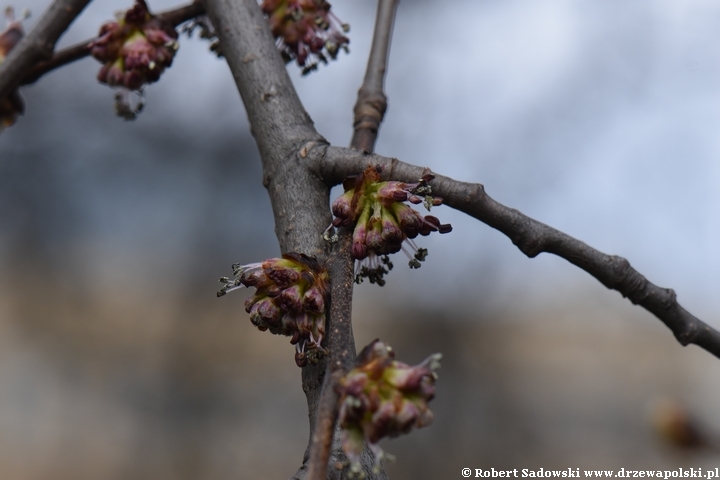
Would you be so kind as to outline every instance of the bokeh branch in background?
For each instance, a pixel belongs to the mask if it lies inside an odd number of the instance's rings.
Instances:
[[[337,450],[336,456],[341,453],[339,443],[331,441],[335,432],[339,409],[337,387],[339,381],[349,370],[356,355],[351,317],[352,309],[351,303],[353,284],[352,233],[350,229],[340,229],[339,240],[331,256],[330,279],[333,286],[331,293],[332,305],[328,320],[328,344],[330,352],[329,369],[325,377],[321,394],[317,422],[311,436],[308,479],[321,480],[328,468],[328,463],[333,449]],[[355,108],[354,131],[350,148],[368,152],[373,151],[379,129],[387,107],[387,100],[384,91],[384,82],[388,64],[389,52],[398,0],[379,0],[371,50],[363,83],[359,90]],[[384,478],[384,472],[373,472],[365,457],[364,467],[367,478]]]
[[[60,37],[91,0],[55,0],[43,15],[30,33],[14,48],[0,65],[0,99],[7,96],[20,85],[28,71],[37,63],[52,57],[56,43]]]
[[[522,252],[531,258],[542,252],[552,253],[561,257],[589,273],[608,288],[616,290],[633,303],[640,305],[660,319],[672,332],[682,345],[695,344],[720,358],[720,333],[685,310],[677,301],[673,290],[659,287],[650,282],[629,264],[626,259],[605,254],[570,236],[499,203],[486,194],[483,185],[461,182],[437,174],[432,183],[433,193],[442,197],[446,205],[468,214],[507,235]],[[369,155],[349,149],[334,147],[312,149],[310,156],[314,164],[314,170],[329,184],[338,184],[348,175],[357,173],[371,164],[384,167],[383,175],[387,178],[408,182],[416,181],[424,174],[425,169],[390,158],[374,155]]]

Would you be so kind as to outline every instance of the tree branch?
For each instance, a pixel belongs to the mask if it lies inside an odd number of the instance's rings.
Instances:
[[[354,133],[351,143],[352,148],[369,152],[373,151],[379,128],[384,116],[387,106],[387,99],[384,93],[384,80],[387,67],[393,27],[398,0],[379,0],[372,45],[365,76],[363,83],[358,92],[358,98],[354,108]]]
[[[275,230],[282,252],[294,251],[316,256],[322,262],[327,256],[327,246],[320,234],[330,224],[329,203],[329,188],[306,168],[304,154],[308,150],[302,146],[326,142],[317,132],[299,99],[261,11],[256,0],[205,0],[206,9],[217,32],[221,48],[232,73],[246,109],[252,132],[258,146],[263,166],[263,183],[269,192],[275,217]]]
[[[292,84],[260,8],[255,0],[205,0],[205,7],[218,34],[221,48],[232,73],[246,109],[251,128],[259,150],[263,168],[263,185],[267,188],[274,214],[276,235],[282,252],[300,252],[317,257],[321,263],[326,259],[329,247],[320,235],[331,221],[329,210],[329,188],[307,169],[305,158],[311,145],[326,142],[314,129],[311,119],[305,111]],[[325,360],[302,368],[303,388],[307,399],[311,432],[314,427],[322,380],[326,367]]]
[[[339,410],[336,388],[340,379],[347,373],[356,355],[351,317],[353,282],[352,235],[350,230],[341,229],[339,242],[331,258],[330,276],[334,284],[331,294],[332,305],[328,321],[330,357],[330,375],[326,375],[321,392],[316,424],[311,437],[308,479],[313,480],[322,480],[328,472],[328,462],[331,456],[331,450],[340,446],[332,442]],[[355,107],[354,135],[351,141],[351,148],[368,152],[372,151],[386,110],[386,97],[383,91],[384,78],[387,66],[397,0],[379,0],[372,45],[364,78]],[[373,473],[365,464],[367,478],[385,478],[384,472]]]
[[[294,89],[263,15],[255,0],[205,0],[207,11],[218,33],[221,48],[233,75],[247,112],[263,165],[263,183],[268,190],[275,218],[275,230],[282,252],[296,251],[316,256],[321,263],[328,257],[329,245],[320,235],[331,222],[329,207],[329,187],[310,170],[306,157],[313,146],[328,143],[315,130]],[[346,366],[354,358],[354,341],[351,337],[339,337],[338,333],[351,331],[343,324],[350,321],[350,309],[351,293],[347,292],[349,274],[352,287],[352,263],[345,260],[341,254],[337,254],[329,265],[331,269],[331,308],[328,330],[328,344],[333,359]],[[337,408],[334,388],[328,388],[321,400],[322,383],[336,382],[338,373],[331,373],[332,380],[327,378],[327,358],[317,364],[303,367],[303,389],[307,398],[311,435],[315,432],[320,404],[324,410]],[[311,436],[303,465],[293,478],[306,478],[309,466],[310,446],[314,440]],[[338,445],[330,450],[337,453],[337,462],[346,463]],[[315,442],[326,443],[332,439],[332,430],[329,436],[320,434]],[[332,478],[340,478],[341,470],[331,469]],[[334,424],[337,413],[323,416]],[[372,459],[363,458],[363,464],[372,465]],[[320,468],[320,476],[327,470]]]
[[[629,264],[625,258],[605,254],[568,235],[497,202],[486,194],[483,185],[461,182],[437,174],[431,185],[434,193],[444,199],[444,204],[468,214],[505,234],[525,254],[531,258],[542,252],[555,254],[584,270],[610,289],[616,290],[633,303],[641,306],[653,314],[669,328],[682,345],[695,344],[720,358],[720,333],[685,310],[677,301],[673,290],[659,287],[650,282]],[[309,156],[314,164],[314,170],[330,185],[339,184],[347,175],[356,174],[364,170],[368,164],[378,164],[384,167],[383,177],[412,183],[422,176],[423,168],[378,155],[367,155],[351,149],[333,147],[312,149]]]
[[[29,70],[22,78],[21,85],[31,84],[35,82],[44,75],[53,70],[83,58],[90,55],[92,42],[96,41],[96,37],[56,52],[49,60],[39,62],[33,66]],[[199,0],[189,4],[158,14],[158,17],[168,21],[175,27],[187,21],[197,17],[205,13],[204,5]]]
[[[338,472],[344,467],[343,463],[330,462],[330,473],[328,467],[333,445],[333,439],[339,408],[336,388],[341,378],[350,370],[356,354],[351,320],[353,285],[354,280],[353,263],[351,258],[352,234],[351,230],[343,229],[339,234],[339,239],[327,263],[331,282],[331,301],[327,327],[327,346],[329,351],[328,370],[325,376],[318,406],[317,421],[311,437],[307,480],[322,480],[339,477]]]
[[[10,52],[6,59],[0,65],[0,98],[4,98],[17,88],[24,77],[25,73],[37,62],[51,58],[57,41],[84,8],[91,0],[55,0],[46,11],[31,32],[18,43]]]

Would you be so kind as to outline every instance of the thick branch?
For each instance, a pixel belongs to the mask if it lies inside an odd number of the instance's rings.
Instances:
[[[561,257],[592,275],[608,288],[616,290],[633,303],[640,305],[660,319],[672,332],[682,345],[695,344],[720,358],[720,333],[685,310],[677,301],[673,290],[659,287],[650,282],[636,270],[622,257],[607,255],[566,234],[533,219],[516,210],[500,204],[486,194],[483,185],[461,182],[438,175],[432,182],[433,193],[443,198],[445,204],[464,212],[507,235],[520,250],[531,258],[542,252],[552,253]],[[360,173],[369,164],[383,165],[385,177],[408,182],[417,181],[424,169],[398,160],[376,155],[367,155],[354,150],[336,147],[314,148],[310,155],[314,163],[315,170],[330,185],[339,184],[347,175]]]
[[[358,97],[354,110],[354,133],[351,143],[352,148],[369,152],[373,151],[379,128],[384,116],[387,106],[387,98],[383,91],[385,74],[387,69],[390,45],[394,21],[398,0],[379,0],[373,40],[365,76],[363,83],[358,93]]]
[[[55,0],[43,15],[30,33],[24,38],[19,43],[9,54],[0,66],[0,98],[4,98],[19,86],[26,72],[37,62],[51,58],[57,41],[84,8],[91,0]]]
[[[206,0],[205,5],[218,34],[221,48],[228,62],[244,104],[260,153],[263,166],[263,182],[269,193],[274,212],[277,235],[282,252],[295,251],[316,256],[322,263],[327,257],[328,245],[320,235],[330,223],[329,204],[329,187],[308,169],[307,156],[314,145],[326,144],[325,140],[316,132],[294,89],[263,15],[255,0]],[[349,305],[351,294],[346,291],[348,272],[336,271],[346,260],[338,255],[339,262],[331,261],[331,307],[328,331],[328,345],[333,359],[340,359],[343,366],[354,358],[354,343],[352,338],[339,339],[336,331],[348,331],[346,327],[336,329],[332,326],[350,322]],[[327,360],[303,368],[303,388],[307,397],[311,434],[315,432],[320,404],[323,410],[337,408],[334,388],[328,388],[324,397],[320,399],[322,383],[337,382],[335,369],[330,370],[332,379],[326,375]],[[310,446],[303,466],[293,478],[306,478]],[[332,440],[332,429],[329,436],[320,434],[313,442],[325,443]],[[352,264],[346,261],[345,266],[350,269],[350,287],[352,279]],[[325,416],[334,424],[337,413]],[[333,468],[330,473],[340,476],[340,471]],[[328,463],[326,459],[313,464]],[[327,470],[319,469],[322,477]],[[334,447],[331,452],[341,452]]]
[[[256,0],[205,0],[206,9],[218,34],[221,49],[229,65],[246,109],[252,132],[258,146],[263,166],[263,182],[269,192],[275,216],[276,231],[282,252],[295,251],[317,256],[322,262],[326,257],[326,245],[320,234],[330,224],[328,188],[304,166],[303,145],[313,142],[325,142],[314,128],[296,93],[263,15]]]
[[[90,53],[92,43],[97,38],[92,38],[72,46],[59,51],[54,54],[51,59],[35,64],[22,78],[21,85],[25,85],[33,83],[47,73],[53,70],[88,56]],[[204,5],[200,1],[196,1],[190,4],[158,14],[158,16],[170,22],[173,26],[177,26],[185,22],[205,13]]]

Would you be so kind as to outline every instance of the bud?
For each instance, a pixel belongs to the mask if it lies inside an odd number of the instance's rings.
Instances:
[[[245,301],[245,309],[250,315],[251,322],[261,331],[269,330],[272,334],[291,336],[291,342],[296,348],[296,363],[303,367],[307,362],[316,363],[324,351],[321,344],[325,334],[325,318],[329,279],[327,271],[313,258],[302,254],[290,253],[278,258],[268,259],[263,262],[244,265],[236,264],[232,266],[234,278],[223,277],[219,280],[224,285],[217,294],[220,297],[234,290],[244,287],[256,289],[256,293]]]
[[[449,233],[452,229],[451,224],[441,224],[437,218],[431,215],[423,216],[411,207],[403,202],[407,201],[418,204],[423,203],[427,209],[442,204],[442,198],[431,196],[432,190],[428,183],[435,177],[431,174],[426,174],[416,183],[407,183],[395,181],[380,181],[380,174],[383,169],[379,166],[369,166],[361,175],[347,178],[343,183],[346,192],[332,203],[332,211],[335,217],[331,225],[323,236],[327,239],[334,238],[327,233],[334,227],[354,225],[352,252],[353,258],[357,261],[355,275],[356,282],[360,284],[365,277],[381,286],[385,283],[383,277],[393,267],[386,256],[403,250],[408,257],[410,268],[419,268],[427,255],[427,250],[419,249],[412,240],[419,235],[428,235],[432,232]]]
[[[149,11],[145,0],[136,0],[136,4],[116,21],[106,23],[101,27],[98,38],[91,44],[91,55],[103,64],[97,76],[99,81],[112,87],[119,87],[131,91],[139,91],[147,84],[156,82],[167,67],[170,67],[178,47],[177,39],[178,35],[171,23],[154,16]],[[142,107],[142,103],[135,107],[131,106],[126,94],[116,97],[118,114],[132,120]]]
[[[343,23],[330,11],[331,5],[324,0],[264,0],[260,7],[267,16],[273,36],[278,40],[278,46],[287,64],[294,59],[298,65],[303,68],[302,73],[306,74],[316,69],[319,62],[328,63],[327,57],[335,60],[340,49],[348,52],[349,39],[343,34],[349,32],[349,26]]]
[[[338,388],[340,399],[339,424],[342,430],[341,442],[347,456],[354,463],[358,462],[366,441],[378,459],[383,455],[377,444],[382,438],[393,437],[407,433],[414,427],[423,427],[429,425],[434,418],[427,403],[434,398],[435,392],[436,370],[439,366],[440,354],[433,355],[420,364],[412,367],[395,360],[391,347],[376,339],[360,353],[356,362],[356,367],[340,380]]]

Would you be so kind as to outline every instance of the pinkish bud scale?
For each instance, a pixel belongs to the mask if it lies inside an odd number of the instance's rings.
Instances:
[[[272,334],[291,336],[291,342],[296,348],[295,360],[298,366],[304,366],[308,361],[315,363],[325,352],[321,344],[325,334],[325,318],[329,279],[327,271],[313,258],[303,254],[289,253],[280,258],[268,259],[263,262],[245,265],[233,264],[233,278],[223,277],[219,281],[225,285],[217,293],[218,297],[243,287],[255,287],[256,293],[245,301],[245,309],[250,315],[251,322],[261,331],[269,330]]]
[[[390,347],[377,339],[359,354],[355,367],[340,380],[338,387],[340,398],[339,424],[342,430],[341,442],[346,454],[351,461],[356,464],[366,441],[377,458],[382,458],[382,452],[377,444],[383,437],[393,437],[407,433],[414,427],[425,427],[433,421],[433,415],[427,403],[435,397],[436,370],[439,366],[440,354],[433,354],[419,365],[410,366],[394,359],[394,353]]]
[[[346,179],[343,183],[346,192],[332,203],[332,211],[335,217],[323,237],[329,240],[335,237],[329,233],[333,228],[354,225],[352,252],[353,258],[357,260],[355,275],[356,282],[361,283],[364,278],[383,287],[385,283],[384,276],[393,268],[388,256],[401,250],[408,256],[410,268],[419,268],[427,256],[427,249],[418,248],[413,239],[420,235],[426,236],[432,232],[449,233],[452,229],[451,224],[441,224],[437,218],[431,215],[423,216],[404,202],[418,204],[423,203],[428,210],[433,206],[442,205],[441,197],[434,197],[429,182],[435,177],[431,174],[426,174],[416,183],[380,180],[381,166],[369,166],[362,174]]]

